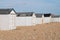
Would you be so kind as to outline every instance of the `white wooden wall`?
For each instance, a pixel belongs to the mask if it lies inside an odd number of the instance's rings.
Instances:
[[[42,24],[42,18],[36,18],[35,23],[36,24]]]
[[[9,15],[9,25],[10,29],[16,29],[16,15]]]
[[[60,21],[60,16],[59,18],[59,23]]]
[[[0,30],[9,30],[16,29],[16,28],[14,21],[15,23],[14,19],[15,21],[15,16],[13,15],[14,16],[10,15],[0,15]]]
[[[49,17],[44,17],[43,19],[43,23],[50,23],[51,21],[50,22],[51,18]]]
[[[59,22],[59,18],[51,18],[51,22]]]
[[[16,26],[32,26],[33,24],[32,17],[16,17]]]
[[[0,30],[9,30],[10,29],[9,24],[9,15],[0,15]]]

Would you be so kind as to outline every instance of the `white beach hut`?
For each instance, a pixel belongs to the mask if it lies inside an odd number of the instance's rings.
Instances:
[[[0,30],[9,30],[16,29],[15,23],[15,19],[16,15],[15,16],[15,11],[12,7],[11,9],[0,9]]]
[[[33,12],[19,12],[21,13],[17,13],[16,20],[16,26],[32,26],[33,25],[32,18]]]
[[[60,22],[60,14],[59,16],[59,24]]]
[[[55,16],[51,16],[51,22],[59,22],[59,16],[57,15],[53,15]]]
[[[42,20],[43,22],[42,17],[43,14],[37,14],[39,13],[35,14],[36,18],[35,20],[35,24],[42,24]]]
[[[51,21],[51,14],[44,14],[43,21],[43,23],[50,23]]]

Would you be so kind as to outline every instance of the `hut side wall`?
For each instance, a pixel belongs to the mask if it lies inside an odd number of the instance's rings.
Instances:
[[[44,17],[43,19],[43,23],[50,23],[51,18],[49,17]]]
[[[0,30],[9,30],[10,29],[9,24],[9,15],[0,15]]]
[[[0,30],[9,30],[16,29],[15,22],[15,15],[0,15]]]
[[[60,16],[59,18],[59,23],[60,21]]]
[[[59,18],[51,18],[51,22],[59,22]]]
[[[42,18],[36,18],[35,23],[36,24],[42,24]]]
[[[32,21],[32,17],[16,17],[16,26],[32,26],[33,25]]]

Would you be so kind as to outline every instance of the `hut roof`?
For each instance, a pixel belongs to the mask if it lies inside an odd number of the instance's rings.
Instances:
[[[50,17],[51,16],[50,12],[49,14],[44,14],[44,17]]]
[[[35,14],[37,18],[43,17],[42,16],[43,14]]]
[[[50,17],[54,18],[59,18],[60,16],[58,15],[55,15]]]
[[[17,17],[21,17],[32,16],[33,14],[33,12],[19,12],[18,14],[17,12]]]
[[[10,13],[13,9],[14,13],[16,11],[12,8],[7,8],[9,9],[0,9],[0,14],[10,14]]]

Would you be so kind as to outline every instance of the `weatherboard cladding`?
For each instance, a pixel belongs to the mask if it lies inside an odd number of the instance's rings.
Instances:
[[[19,17],[23,17],[32,16],[33,14],[33,12],[20,12],[19,14],[18,12],[16,16]]]
[[[35,14],[37,18],[41,18],[43,14]]]
[[[0,14],[10,14],[10,13],[13,9],[14,13],[16,11],[12,8],[8,9],[0,9]]]

